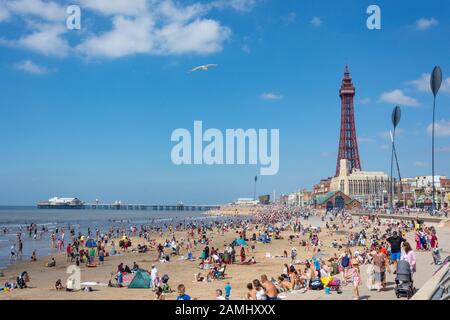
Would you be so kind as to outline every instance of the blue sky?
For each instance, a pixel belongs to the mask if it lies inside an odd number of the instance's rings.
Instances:
[[[205,128],[276,128],[280,130],[280,169],[277,175],[259,177],[257,193],[284,193],[311,186],[323,178],[334,174],[338,144],[340,108],[338,91],[346,62],[356,87],[355,108],[362,169],[388,172],[390,163],[389,137],[391,110],[398,103],[403,111],[397,143],[398,154],[403,176],[431,175],[431,137],[427,131],[431,118],[432,95],[429,91],[427,76],[435,65],[441,65],[445,81],[439,94],[437,107],[436,170],[438,174],[450,176],[450,20],[450,3],[445,0],[433,0],[425,2],[344,0],[340,1],[286,0],[131,1],[81,0],[69,2],[81,6],[81,30],[66,30],[66,1],[20,0],[0,1],[0,115],[0,204],[31,204],[55,195],[77,196],[86,201],[94,200],[154,203],[221,203],[253,195],[253,177],[259,170],[258,166],[175,166],[170,159],[172,131],[178,128],[192,129],[194,120],[202,120]],[[381,7],[382,30],[368,30],[366,9],[372,3]],[[203,72],[189,73],[190,68],[207,63],[218,63],[219,67]]]

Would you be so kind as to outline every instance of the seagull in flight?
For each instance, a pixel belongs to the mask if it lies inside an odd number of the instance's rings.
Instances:
[[[198,66],[192,69],[191,72],[194,72],[200,70],[206,71],[210,68],[212,67],[216,67],[219,65],[217,64],[208,64],[204,65]]]

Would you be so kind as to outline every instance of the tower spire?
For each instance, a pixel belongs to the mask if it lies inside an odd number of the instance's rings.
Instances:
[[[338,154],[336,169],[336,176],[338,176],[340,171],[340,160],[347,158],[350,172],[355,168],[361,170],[361,167],[358,148],[354,115],[354,101],[355,89],[353,85],[348,66],[346,64],[341,86],[339,92],[341,100],[341,121],[340,136]]]

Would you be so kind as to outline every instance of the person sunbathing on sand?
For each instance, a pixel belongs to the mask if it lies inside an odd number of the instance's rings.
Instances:
[[[289,281],[285,278],[283,276],[279,276],[278,279],[278,283],[277,283],[280,288],[285,291],[290,291],[292,289],[292,285],[290,281]]]

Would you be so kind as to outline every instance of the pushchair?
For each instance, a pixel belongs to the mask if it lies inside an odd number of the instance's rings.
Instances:
[[[166,274],[161,277],[161,280],[162,284],[161,288],[164,294],[165,293],[172,293],[172,290],[169,284],[168,285],[169,278],[170,277]]]
[[[399,260],[397,266],[395,282],[396,284],[395,291],[397,298],[403,297],[407,297],[409,299],[414,295],[415,289],[413,285],[412,274],[409,262],[405,260]]]

